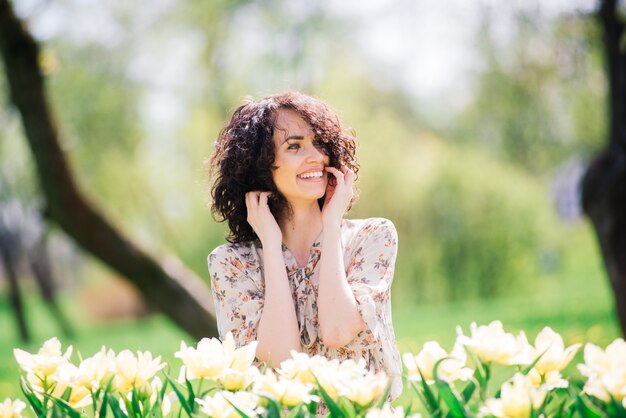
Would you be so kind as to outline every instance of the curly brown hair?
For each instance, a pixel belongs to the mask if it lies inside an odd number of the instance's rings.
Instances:
[[[343,127],[336,113],[320,100],[298,92],[286,92],[269,96],[257,101],[249,101],[236,109],[228,124],[220,131],[214,154],[210,160],[212,185],[211,192],[212,202],[211,209],[215,218],[220,222],[227,221],[230,231],[227,241],[232,243],[257,240],[257,236],[247,220],[247,211],[245,201],[245,194],[250,191],[272,191],[269,206],[277,221],[289,215],[291,209],[286,199],[278,190],[272,178],[275,156],[275,147],[272,139],[275,127],[277,111],[281,109],[289,109],[298,113],[311,127],[317,139],[322,142],[324,151],[329,157],[330,166],[339,168],[343,165],[358,174],[359,166],[355,158],[356,142],[354,132]],[[323,197],[317,201],[321,209],[324,201]]]

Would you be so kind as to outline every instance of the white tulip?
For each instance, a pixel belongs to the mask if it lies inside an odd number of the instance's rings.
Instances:
[[[218,338],[203,338],[197,343],[197,348],[189,347],[182,341],[180,350],[175,353],[175,357],[180,358],[184,365],[184,369],[180,372],[189,380],[200,378],[218,379],[232,363],[234,351],[234,341],[231,347],[229,341],[227,334],[224,345]]]
[[[516,373],[511,380],[505,383],[501,389],[501,394],[499,399],[488,399],[481,412],[486,415],[492,415],[496,417],[517,418],[528,418],[533,410],[538,409],[544,401],[548,390],[544,386],[536,388],[528,377],[520,373]]]
[[[588,379],[584,387],[584,392],[596,397],[606,402],[612,398],[623,403],[626,398],[626,342],[620,338],[614,341],[604,350],[592,344],[586,344],[584,350],[584,357],[585,363],[578,366],[580,371]]]
[[[278,376],[269,370],[264,374],[259,376],[255,381],[253,390],[255,393],[268,395],[272,397],[282,405],[286,407],[291,407],[303,403],[308,404],[314,401],[319,403],[319,397],[310,393],[314,388],[313,384],[306,383],[296,380],[289,380],[281,376]]]
[[[434,368],[437,362],[444,358],[448,358],[440,363],[437,370],[439,378],[449,382],[457,380],[468,380],[473,374],[473,370],[466,367],[466,354],[462,346],[457,343],[449,355],[436,341],[428,341],[424,345],[418,356],[414,356],[410,353],[404,353],[402,358],[406,369],[408,378],[415,381],[421,380],[420,371],[429,384],[434,383]]]
[[[339,364],[338,361],[332,362],[322,356],[317,355],[311,356],[305,353],[297,352],[292,350],[291,353],[292,358],[282,362],[279,369],[277,369],[277,373],[289,379],[296,379],[304,383],[316,384],[314,374],[321,369],[329,367],[333,369],[337,369]]]
[[[103,346],[100,351],[93,356],[85,359],[78,365],[78,381],[77,383],[95,392],[99,389],[106,387],[115,374],[116,368],[116,356],[112,349],[107,350]]]
[[[562,337],[557,333],[553,331],[550,327],[545,327],[536,337],[534,346],[532,352],[533,362],[537,357],[541,356],[534,367],[542,376],[552,371],[560,372],[569,364],[581,345],[580,343],[565,348]]]
[[[42,385],[50,375],[56,372],[57,368],[62,364],[68,363],[72,352],[72,346],[69,346],[63,355],[60,342],[55,336],[45,342],[40,349],[37,354],[32,354],[20,349],[14,349],[14,355],[18,363],[23,370],[40,380]]]
[[[0,405],[0,418],[23,418],[22,411],[26,408],[26,404],[20,400],[11,400],[10,398],[6,398]]]
[[[228,332],[225,337],[223,343],[225,353],[226,353],[231,355],[231,361],[229,365],[231,369],[243,372],[248,370],[253,363],[256,355],[256,349],[258,345],[258,341],[253,341],[239,348],[235,348],[234,338],[231,332]]]
[[[59,366],[54,374],[50,376],[51,381],[55,382],[54,388],[50,394],[58,398],[62,397],[67,388],[71,388],[70,396],[68,400],[67,399],[68,404],[74,408],[81,408],[92,404],[91,392],[83,386],[78,384],[80,374],[79,373],[79,369],[74,365],[70,363],[66,363]]]
[[[250,366],[247,370],[241,371],[236,369],[228,368],[225,371],[217,380],[225,389],[232,391],[244,390],[259,376],[260,372],[256,366]]]
[[[350,401],[361,406],[367,406],[373,401],[379,398],[384,392],[389,380],[384,372],[375,373],[371,373],[351,379],[343,379],[336,384],[339,395],[344,397]]]
[[[150,385],[149,381],[156,375],[156,373],[165,367],[167,363],[161,363],[160,355],[153,359],[152,354],[148,351],[143,352],[138,351],[136,356],[129,350],[124,350],[116,356],[116,368],[112,386],[118,391],[124,393],[131,391],[133,387],[140,391],[150,392]]]
[[[523,331],[516,337],[509,333],[504,332],[501,321],[493,321],[488,325],[478,326],[473,322],[470,326],[471,336],[464,336],[460,327],[457,330],[458,335],[457,342],[469,348],[482,362],[487,363],[493,362],[504,365],[524,364],[528,364],[532,361],[530,353],[531,348]]]
[[[234,405],[248,416],[256,416],[259,414],[255,410],[257,409],[259,400],[258,396],[251,393],[242,391],[236,392],[220,391],[211,396],[208,396],[203,399],[196,400],[200,406],[200,411],[212,418],[240,418],[240,416],[233,406]]]
[[[405,413],[404,408],[400,406],[393,408],[389,403],[385,403],[381,409],[375,408],[369,409],[365,417],[366,418],[405,418]],[[421,414],[413,414],[407,418],[421,418]]]

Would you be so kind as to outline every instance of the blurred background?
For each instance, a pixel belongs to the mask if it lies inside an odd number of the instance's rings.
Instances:
[[[436,339],[449,349],[455,337],[455,327],[501,319],[508,331],[526,330],[531,340],[544,325],[552,326],[568,343],[588,341],[604,345],[620,334],[612,295],[593,229],[582,213],[578,185],[590,158],[605,145],[607,132],[607,80],[603,63],[602,30],[594,14],[599,2],[588,0],[514,1],[478,0],[424,1],[406,0],[245,1],[156,0],[148,2],[77,0],[13,0],[13,7],[42,47],[40,59],[62,144],[80,188],[108,219],[152,255],[175,255],[208,284],[206,255],[225,238],[225,227],[211,219],[205,161],[230,112],[248,96],[255,98],[292,88],[325,99],[357,133],[360,199],[349,216],[356,218],[378,216],[391,219],[399,231],[399,249],[393,291],[394,322],[401,351],[418,351],[426,340]],[[43,341],[55,335],[88,357],[102,346],[150,350],[172,361],[181,340],[194,341],[163,315],[150,312],[127,280],[78,248],[63,232],[41,220],[42,195],[20,117],[10,103],[6,78],[0,76],[0,213],[5,230],[11,230],[19,248],[35,248],[44,241],[51,272],[43,284],[22,260],[17,273],[30,340],[23,342],[11,305],[5,271],[0,272],[0,396],[19,396],[18,369],[12,355],[13,346],[36,350]]]

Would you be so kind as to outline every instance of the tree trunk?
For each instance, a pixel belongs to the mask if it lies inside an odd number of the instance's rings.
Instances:
[[[605,63],[607,68],[609,109],[608,132],[608,145],[591,163],[582,181],[582,201],[585,212],[591,220],[597,235],[608,275],[614,292],[617,311],[623,335],[626,335],[626,48],[620,48],[620,41],[624,36],[625,20],[617,15],[616,0],[602,0],[598,16],[604,31]]]
[[[48,216],[82,247],[133,283],[137,287],[151,307],[166,314],[183,329],[195,338],[217,335],[212,298],[207,286],[194,274],[175,259],[162,262],[153,259],[108,222],[82,194],[76,184],[60,146],[58,132],[47,100],[43,78],[38,63],[38,45],[16,16],[8,0],[0,0],[0,48],[3,58],[12,101],[20,113],[28,142],[35,161],[41,189],[46,199]]]

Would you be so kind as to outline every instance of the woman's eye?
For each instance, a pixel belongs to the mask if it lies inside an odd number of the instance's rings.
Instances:
[[[296,149],[296,150],[300,148],[300,145],[296,143],[294,144],[290,144],[288,147],[289,150]]]

